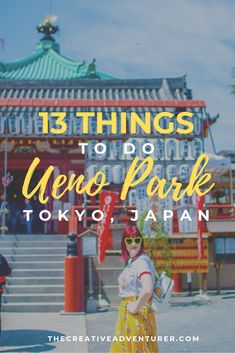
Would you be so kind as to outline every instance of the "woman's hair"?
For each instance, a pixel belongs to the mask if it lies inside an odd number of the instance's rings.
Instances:
[[[127,251],[125,242],[125,238],[136,237],[141,237],[142,239],[141,246],[139,251],[136,256],[138,256],[143,252],[144,246],[143,238],[137,227],[133,226],[126,226],[124,230],[121,242],[121,248],[122,252],[121,257],[121,261],[125,262],[128,259],[129,255],[128,251]]]

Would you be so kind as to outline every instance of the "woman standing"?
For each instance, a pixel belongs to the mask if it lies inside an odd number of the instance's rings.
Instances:
[[[136,227],[126,227],[122,239],[122,261],[129,259],[127,265],[118,278],[119,286],[119,294],[121,298],[121,303],[119,309],[115,331],[113,337],[113,341],[110,348],[109,353],[159,353],[157,339],[155,315],[151,308],[151,300],[154,284],[154,267],[148,255],[143,252],[144,245],[142,236]]]

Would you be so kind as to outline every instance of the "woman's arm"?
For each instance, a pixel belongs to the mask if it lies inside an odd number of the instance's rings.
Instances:
[[[137,300],[134,302],[129,302],[127,306],[128,311],[133,314],[136,314],[143,305],[151,298],[153,291],[153,285],[152,278],[150,273],[144,273],[141,277],[142,290],[141,291],[139,295]]]

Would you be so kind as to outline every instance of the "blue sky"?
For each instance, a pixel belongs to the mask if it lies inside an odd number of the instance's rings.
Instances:
[[[188,86],[193,90],[194,99],[204,99],[207,104],[207,109],[212,116],[220,113],[221,119],[212,129],[217,151],[224,149],[235,149],[234,137],[235,133],[235,96],[231,95],[232,69],[235,65],[235,28],[234,24],[235,0],[117,0],[42,0],[38,1],[32,0],[1,0],[0,27],[0,38],[4,37],[6,45],[5,52],[0,52],[1,60],[15,60],[32,53],[39,38],[34,27],[49,13],[50,7],[53,14],[57,15],[61,31],[57,39],[61,46],[62,53],[79,61],[84,59],[89,62],[94,56],[97,60],[97,70],[122,78],[138,78],[175,77],[187,73]],[[211,145],[208,141],[206,149],[211,150]]]

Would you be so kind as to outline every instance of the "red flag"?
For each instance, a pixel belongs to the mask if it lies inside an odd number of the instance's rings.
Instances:
[[[204,256],[204,251],[202,235],[202,229],[203,225],[202,220],[199,220],[199,218],[197,224],[198,242],[198,249],[199,259],[203,258]],[[204,200],[204,196],[199,197],[197,196],[196,195],[197,209],[197,216],[199,210],[203,210]]]
[[[117,193],[111,192],[102,191],[101,193],[100,191],[100,209],[103,213],[103,218],[100,222],[99,220],[97,231],[98,235],[98,262],[101,263],[105,258],[105,251],[107,247],[109,234],[109,230],[112,216],[116,199],[117,199],[118,195]]]

